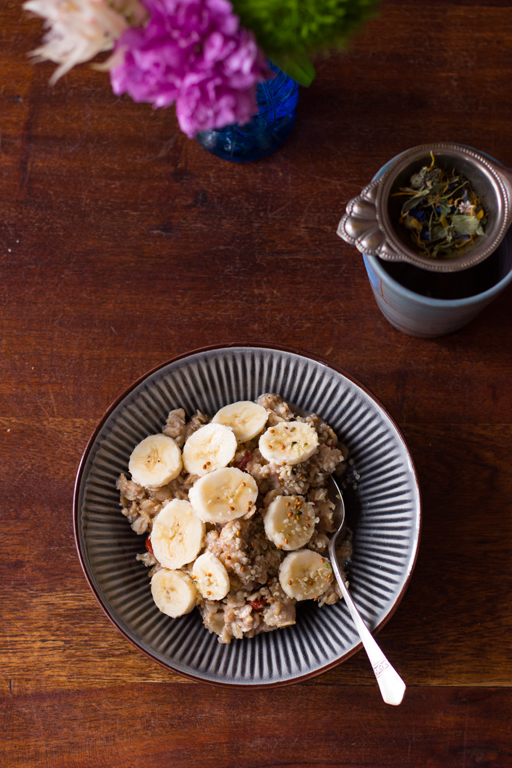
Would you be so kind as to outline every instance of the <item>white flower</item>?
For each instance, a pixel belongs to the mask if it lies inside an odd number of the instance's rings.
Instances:
[[[459,213],[467,215],[472,216],[474,215],[475,207],[474,203],[473,205],[470,200],[465,199],[460,202],[457,209]]]
[[[111,49],[114,43],[128,27],[140,25],[147,15],[147,11],[138,0],[27,0],[23,7],[45,19],[45,26],[48,30],[42,45],[30,54],[41,60],[49,60],[60,64],[49,82],[53,84],[76,64],[91,60],[100,52]]]

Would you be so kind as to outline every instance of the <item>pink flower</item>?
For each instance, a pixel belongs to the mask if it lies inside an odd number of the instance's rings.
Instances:
[[[112,87],[116,94],[127,93],[137,102],[150,102],[156,107],[166,107],[175,103],[180,128],[191,138],[199,131],[222,127],[235,122],[246,123],[257,113],[256,98],[256,85],[271,76],[264,54],[258,47],[252,33],[241,27],[229,0],[144,0],[150,16],[146,26],[127,30],[119,40],[116,49],[123,59],[111,68]]]

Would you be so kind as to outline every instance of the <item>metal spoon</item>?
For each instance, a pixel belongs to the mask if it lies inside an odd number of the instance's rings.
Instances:
[[[363,621],[344,582],[343,576],[338,564],[335,547],[336,540],[343,527],[345,519],[345,507],[341,490],[335,479],[331,476],[330,480],[335,488],[336,506],[334,513],[334,519],[338,525],[337,529],[330,539],[328,547],[330,560],[342,594],[347,605],[371,664],[381,692],[384,702],[391,705],[399,705],[402,701],[406,687],[404,682],[386,658]]]

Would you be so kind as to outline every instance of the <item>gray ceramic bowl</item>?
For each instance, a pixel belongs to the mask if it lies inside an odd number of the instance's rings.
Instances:
[[[161,430],[169,409],[184,407],[190,417],[197,408],[212,415],[225,404],[242,399],[255,399],[264,392],[280,393],[286,401],[325,419],[349,448],[360,480],[356,489],[350,488],[346,495],[347,516],[354,533],[354,550],[349,572],[352,595],[365,621],[373,631],[381,627],[391,616],[407,587],[417,556],[420,527],[420,494],[413,462],[399,429],[375,397],[346,373],[327,361],[290,349],[247,345],[218,348],[207,348],[177,357],[140,378],[109,408],[86,447],[78,473],[75,490],[74,517],[76,543],[85,576],[105,613],[125,637],[151,658],[183,676],[219,685],[271,686],[288,684],[318,675],[345,660],[361,647],[344,602],[320,608],[310,600],[298,606],[296,625],[224,646],[204,628],[198,611],[174,620],[159,612],[153,602],[146,568],[134,559],[144,548],[144,537],[137,537],[121,513],[115,483],[119,472],[126,472],[132,448],[147,435]]]

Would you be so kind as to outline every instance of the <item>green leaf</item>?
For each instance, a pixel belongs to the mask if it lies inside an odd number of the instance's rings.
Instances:
[[[445,180],[442,182],[437,182],[433,183],[428,192],[432,195],[436,195],[441,193],[445,190],[446,184]]]
[[[473,216],[463,215],[459,214],[452,217],[452,224],[457,234],[462,235],[471,235],[476,234],[480,223],[478,219]]]
[[[316,74],[316,71],[309,58],[303,50],[292,54],[277,53],[268,57],[290,77],[297,81],[301,85],[308,87],[312,82]]]
[[[421,200],[426,197],[426,193],[424,190],[418,193],[417,193],[404,203],[402,207],[402,214],[404,214],[418,205]]]
[[[444,240],[449,243],[451,242],[453,238],[454,230],[453,226],[444,227],[436,226],[432,228],[431,237],[431,242],[442,240]]]

